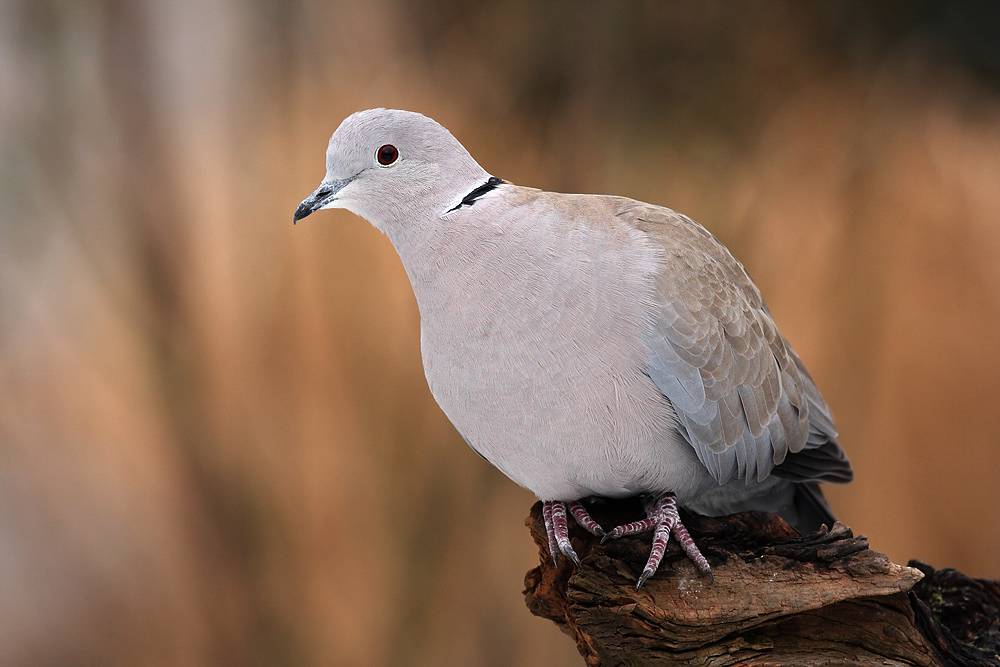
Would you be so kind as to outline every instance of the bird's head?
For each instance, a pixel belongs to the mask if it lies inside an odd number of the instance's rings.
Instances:
[[[430,118],[414,112],[379,108],[357,112],[345,119],[331,137],[326,156],[326,176],[314,193],[304,200],[295,211],[293,221],[297,222],[319,209],[344,208],[364,218],[383,232],[389,233],[393,227],[412,223],[416,217],[430,213],[436,217],[448,210],[449,204],[490,177],[448,130]]]

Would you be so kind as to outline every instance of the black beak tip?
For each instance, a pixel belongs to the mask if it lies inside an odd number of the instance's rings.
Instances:
[[[328,204],[335,199],[336,192],[339,188],[335,188],[333,184],[324,184],[310,196],[299,204],[293,215],[293,225]]]
[[[298,206],[293,216],[293,225],[297,223],[300,220],[306,217],[312,213],[314,209],[304,202]]]

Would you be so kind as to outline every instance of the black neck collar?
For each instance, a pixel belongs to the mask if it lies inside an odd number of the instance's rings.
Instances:
[[[449,213],[458,209],[465,205],[471,206],[480,198],[504,182],[503,180],[494,176],[490,176],[486,183],[474,189],[465,196],[458,204],[448,211]]]

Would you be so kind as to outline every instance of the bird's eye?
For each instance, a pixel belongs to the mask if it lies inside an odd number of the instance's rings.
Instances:
[[[379,148],[376,154],[376,158],[379,164],[386,166],[390,165],[398,159],[398,150],[393,145],[387,144]]]

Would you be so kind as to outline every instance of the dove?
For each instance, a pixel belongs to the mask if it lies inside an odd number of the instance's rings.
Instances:
[[[668,208],[619,196],[557,193],[516,185],[486,172],[447,128],[411,110],[370,109],[349,115],[333,133],[326,154],[326,174],[317,189],[296,208],[293,223],[321,209],[342,208],[362,217],[388,237],[403,264],[419,308],[421,354],[427,383],[438,405],[473,450],[541,500],[551,557],[565,556],[581,567],[568,533],[569,517],[603,540],[652,531],[652,548],[636,588],[656,572],[671,536],[676,540],[700,572],[711,578],[711,567],[681,522],[678,507],[715,517],[752,509],[777,513],[802,533],[836,520],[818,484],[851,482],[853,474],[829,409],[798,356],[781,335],[759,291],[740,262],[700,224]],[[643,497],[645,517],[607,531],[590,516],[583,499]]]

